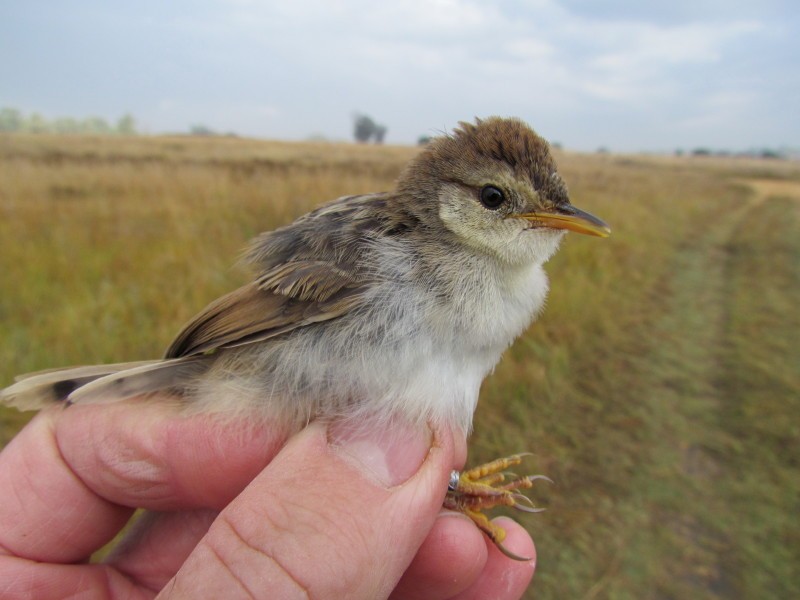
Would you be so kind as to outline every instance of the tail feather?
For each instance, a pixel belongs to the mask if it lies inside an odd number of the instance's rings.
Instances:
[[[57,402],[83,403],[121,400],[133,396],[179,386],[190,378],[199,375],[209,367],[211,358],[206,355],[169,360],[159,360],[85,366],[41,371],[16,377],[14,384],[0,391],[0,403],[24,410],[37,410]]]
[[[206,371],[213,360],[212,356],[200,355],[159,361],[105,376],[94,380],[70,393],[67,399],[70,403],[99,403],[119,400],[171,388],[179,388]]]
[[[83,366],[67,367],[58,367],[16,375],[13,381],[18,382],[36,377],[58,374],[63,378],[74,373],[73,377],[79,377],[102,376],[112,373],[154,363],[160,361],[154,360],[145,361]],[[43,383],[46,380],[42,378]]]

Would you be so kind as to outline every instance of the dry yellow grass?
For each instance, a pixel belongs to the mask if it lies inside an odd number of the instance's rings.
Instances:
[[[792,597],[799,594],[797,528],[791,524],[798,495],[798,466],[786,457],[799,455],[800,387],[797,359],[800,246],[797,235],[800,207],[793,191],[800,180],[798,163],[688,158],[624,157],[559,153],[557,157],[575,204],[609,220],[615,233],[606,241],[571,236],[549,267],[553,288],[544,316],[507,354],[484,388],[471,446],[474,462],[525,449],[536,453],[529,468],[554,478],[556,487],[537,487],[532,494],[549,512],[524,521],[538,543],[540,558],[534,589],[538,598]],[[59,365],[158,357],[180,325],[210,300],[243,282],[247,275],[231,267],[245,242],[258,232],[284,224],[322,202],[346,194],[387,189],[415,149],[325,144],[295,144],[234,139],[150,138],[75,138],[0,136],[0,357],[0,386],[17,373]],[[3,411],[2,443],[22,422],[15,412]]]

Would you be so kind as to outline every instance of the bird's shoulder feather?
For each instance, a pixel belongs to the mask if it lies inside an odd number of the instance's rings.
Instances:
[[[378,235],[392,235],[391,226],[401,230],[400,218],[391,219],[391,211],[386,210],[387,193],[345,197],[317,209],[282,228],[262,234],[254,241],[244,260],[257,270],[255,281],[232,292],[211,303],[182,329],[167,351],[166,358],[194,355],[262,341],[310,324],[336,318],[360,306],[375,274],[366,257]]]

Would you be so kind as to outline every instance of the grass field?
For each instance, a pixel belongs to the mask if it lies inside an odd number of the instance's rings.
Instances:
[[[566,599],[623,598],[800,598],[800,272],[800,163],[736,159],[625,157],[560,153],[557,158],[575,204],[606,219],[615,230],[608,241],[572,236],[549,266],[552,290],[544,316],[513,346],[483,388],[471,446],[471,463],[522,450],[535,452],[529,469],[549,475],[557,484],[534,488],[532,496],[549,511],[522,520],[537,541],[540,562],[530,597]],[[185,138],[68,138],[0,136],[0,385],[8,384],[16,373],[60,365],[131,360],[159,356],[181,324],[213,298],[246,281],[246,274],[231,267],[244,243],[256,233],[287,222],[322,202],[345,194],[387,189],[415,149]],[[0,444],[8,440],[26,418],[12,411],[0,411]]]

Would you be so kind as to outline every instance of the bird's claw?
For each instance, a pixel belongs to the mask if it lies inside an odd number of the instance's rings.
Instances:
[[[504,547],[503,542],[507,534],[503,528],[491,522],[482,511],[497,506],[508,506],[527,513],[541,512],[546,509],[535,507],[528,497],[518,491],[532,487],[534,481],[541,480],[552,482],[548,477],[541,475],[532,475],[520,477],[506,471],[509,467],[520,464],[525,456],[531,453],[521,453],[487,463],[462,472],[453,471],[444,503],[444,507],[465,514],[483,531],[502,553],[514,560],[526,561],[531,559],[516,554]]]

